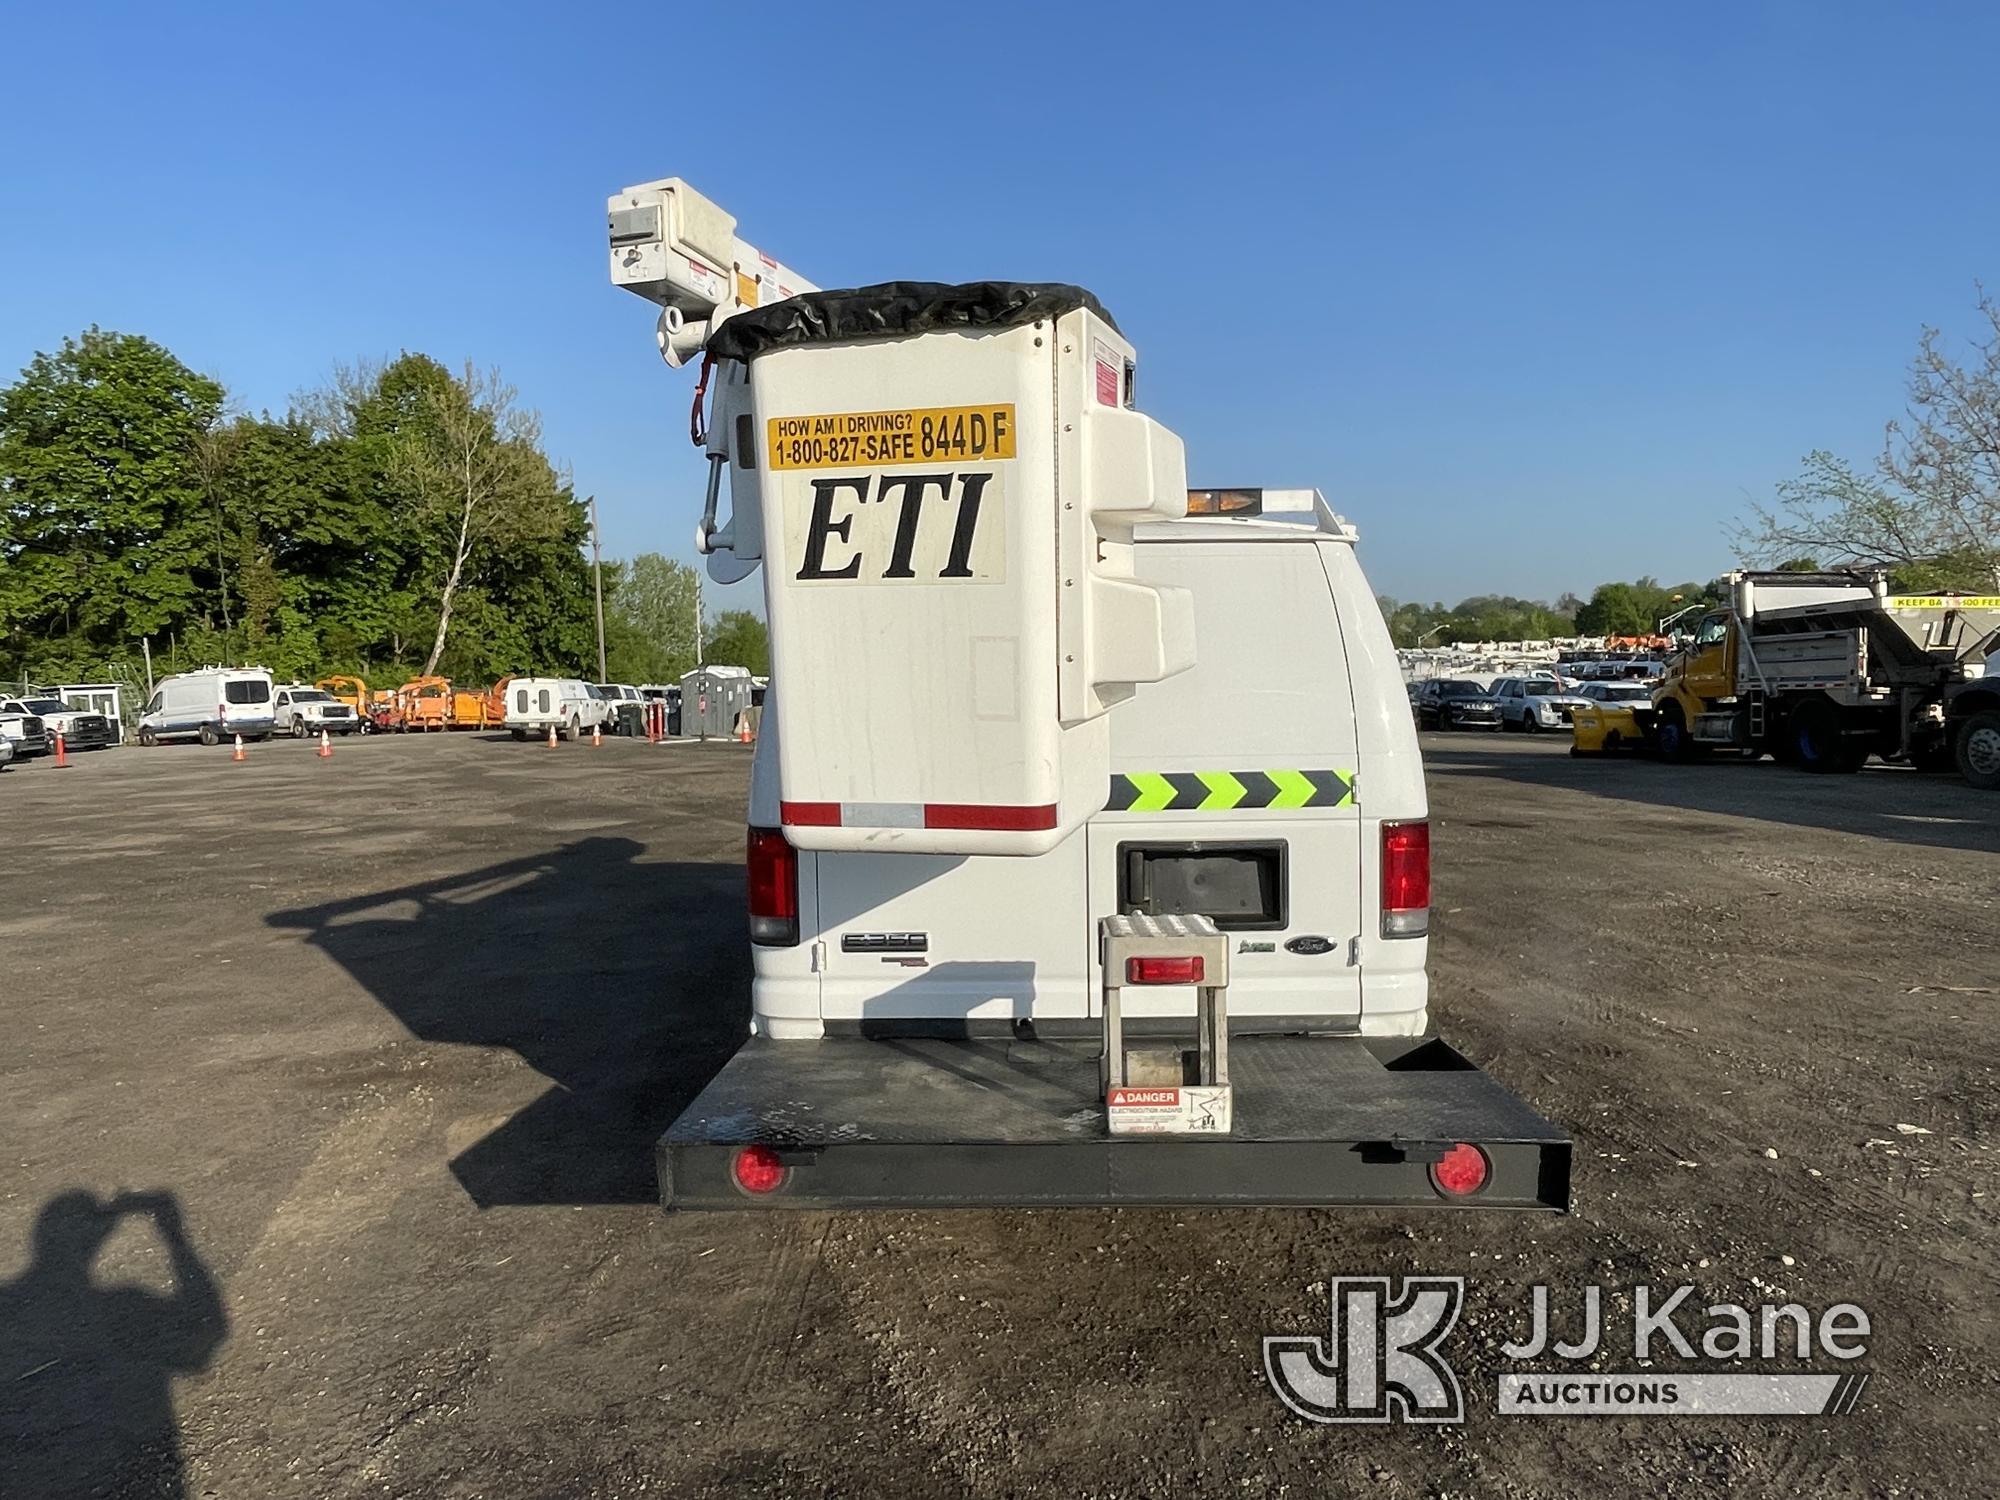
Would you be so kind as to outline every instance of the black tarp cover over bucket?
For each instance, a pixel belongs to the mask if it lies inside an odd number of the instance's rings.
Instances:
[[[708,340],[705,350],[716,359],[748,360],[772,349],[818,343],[845,343],[939,331],[1014,327],[1085,308],[1116,328],[1116,322],[1089,291],[1070,284],[991,281],[960,284],[894,281],[859,288],[805,293],[730,317]]]

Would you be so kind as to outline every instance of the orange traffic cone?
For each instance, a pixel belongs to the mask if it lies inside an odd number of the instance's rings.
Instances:
[[[738,743],[745,744],[754,744],[755,737],[750,724],[750,717],[747,711],[739,712],[735,738]]]
[[[68,765],[64,732],[57,730],[55,737],[54,766],[60,768]]]
[[[237,762],[247,761],[247,756],[240,733],[234,737],[234,748],[231,760]]]
[[[555,748],[558,743],[557,735],[555,726],[552,723],[549,727],[547,739],[546,743],[549,748]]]
[[[317,756],[321,758],[330,758],[333,754],[328,731],[322,729]]]
[[[594,724],[592,730],[591,744],[593,748],[601,747],[602,742],[601,725]]]

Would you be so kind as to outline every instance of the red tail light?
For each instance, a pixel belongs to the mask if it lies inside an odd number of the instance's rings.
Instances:
[[[1489,1160],[1477,1146],[1456,1142],[1430,1170],[1432,1180],[1439,1193],[1455,1197],[1469,1196],[1483,1188],[1489,1179],[1491,1169]]]
[[[1380,870],[1382,935],[1389,938],[1426,935],[1428,928],[1428,911],[1430,903],[1430,850],[1428,821],[1384,822],[1381,826],[1381,857]]]
[[[1199,955],[1174,957],[1131,957],[1126,962],[1126,983],[1132,985],[1179,985],[1202,984],[1204,976],[1204,959]]]
[[[767,1145],[753,1144],[739,1149],[732,1159],[731,1168],[733,1179],[744,1192],[757,1195],[767,1194],[782,1186],[787,1176],[787,1169],[775,1151]]]
[[[778,830],[752,827],[748,831],[746,858],[750,931],[753,943],[769,946],[791,946],[799,943],[797,854]]]

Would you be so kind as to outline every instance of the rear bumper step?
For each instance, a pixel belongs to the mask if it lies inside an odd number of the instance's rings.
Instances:
[[[657,1147],[662,1203],[680,1209],[1143,1205],[1282,1206],[1389,1205],[1567,1210],[1571,1144],[1568,1136],[1440,1040],[1302,1036],[1236,1036],[1230,1045],[1236,1128],[1227,1138],[1113,1138],[1107,1131],[1098,1082],[1098,1043],[1084,1040],[830,1037],[806,1043],[749,1039],[669,1129]],[[1432,1184],[1430,1166],[1459,1141],[1478,1145],[1491,1163],[1490,1179],[1477,1194],[1451,1199]],[[785,1170],[776,1190],[754,1194],[738,1186],[732,1167],[746,1146],[769,1147]]]

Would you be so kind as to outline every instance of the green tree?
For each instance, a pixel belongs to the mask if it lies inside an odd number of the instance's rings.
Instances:
[[[1576,626],[1580,634],[1592,636],[1633,635],[1651,633],[1658,617],[1647,613],[1650,603],[1632,583],[1610,582],[1597,586],[1589,600],[1577,611]]]
[[[545,543],[562,537],[579,506],[541,452],[539,416],[516,405],[517,393],[493,371],[479,373],[468,361],[462,376],[424,391],[415,417],[392,439],[390,473],[409,509],[417,529],[442,545],[443,570],[437,585],[436,629],[421,674],[434,674],[446,648],[456,598],[476,555],[484,550]]]
[[[694,568],[658,553],[642,553],[623,566],[607,566],[606,637],[612,679],[623,682],[672,683],[694,666],[696,613],[699,597],[699,582]]]
[[[1887,426],[1882,451],[1865,470],[1824,449],[1808,455],[1798,476],[1779,485],[1772,505],[1752,505],[1750,519],[1731,534],[1744,556],[1765,559],[1811,555],[1837,565],[1890,564],[1899,587],[1924,590],[2000,591],[2000,304],[1982,292],[1978,306],[1983,325],[1968,360],[1954,357],[1937,328],[1924,328],[1909,376],[1907,414]]]
[[[0,641],[30,675],[49,677],[101,671],[104,663],[134,655],[138,640],[204,617],[220,587],[214,529],[193,453],[221,410],[224,391],[149,340],[93,328],[52,354],[40,353],[0,397]]]
[[[709,635],[704,655],[707,663],[743,666],[754,675],[768,675],[770,668],[768,627],[762,618],[747,610],[728,610],[717,615]]]
[[[339,371],[325,389],[298,398],[283,418],[228,413],[225,393],[148,340],[94,330],[35,360],[0,397],[0,669],[44,680],[99,675],[133,657],[144,634],[174,667],[201,660],[256,661],[283,675],[310,678],[337,670],[400,682],[423,660],[469,682],[529,669],[579,671],[594,655],[584,511],[539,448],[532,416],[514,412],[511,393],[489,377],[460,380],[424,354]]]

